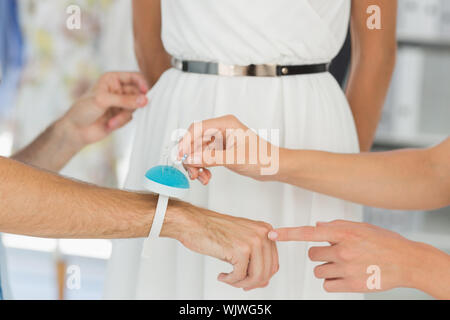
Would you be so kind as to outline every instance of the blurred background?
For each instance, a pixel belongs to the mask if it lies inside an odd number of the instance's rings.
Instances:
[[[129,0],[58,0],[0,0],[0,56],[3,79],[0,88],[0,155],[8,156],[28,143],[70,107],[70,103],[86,91],[103,71],[137,70],[133,49],[131,25],[131,6]],[[375,151],[411,147],[426,147],[444,140],[450,133],[450,0],[399,0],[398,39],[399,48],[396,70],[374,146]],[[11,289],[15,299],[101,299],[107,261],[111,250],[111,243],[106,240],[51,240],[3,234],[2,241],[6,248]],[[62,174],[105,186],[122,186],[126,173],[133,129],[132,123],[107,140],[88,148],[69,163]],[[365,208],[365,221],[397,231],[411,239],[428,243],[450,253],[450,207],[432,213],[391,211],[369,208]],[[350,44],[348,40],[332,68],[337,79],[344,85],[349,58]],[[398,289],[386,293],[370,294],[367,298],[407,299],[428,298],[425,294],[409,289]],[[65,26],[68,15],[67,8],[74,4],[81,8],[81,30],[70,30]],[[81,272],[81,287],[70,290],[65,284],[69,274],[65,270],[70,266],[78,266]]]

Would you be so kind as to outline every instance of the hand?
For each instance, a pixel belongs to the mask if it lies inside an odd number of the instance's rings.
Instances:
[[[270,279],[279,269],[276,244],[268,239],[268,233],[273,229],[269,224],[231,216],[223,215],[203,209],[196,208],[184,203],[177,216],[183,218],[175,225],[179,227],[183,226],[183,230],[179,230],[173,234],[168,234],[164,226],[170,225],[170,221],[165,221],[161,235],[174,238],[180,241],[184,246],[193,251],[216,258],[231,264],[234,268],[231,273],[222,273],[218,276],[218,280],[237,288],[242,288],[247,291],[252,289],[266,287]]]
[[[234,115],[228,115],[221,117],[207,120],[197,123],[193,123],[179,143],[179,150],[178,159],[183,160],[183,164],[189,175],[192,180],[197,179],[205,185],[209,182],[212,176],[210,171],[205,168],[217,166],[223,166],[239,174],[259,180],[263,180],[269,172],[273,163],[268,162],[272,160],[278,163],[278,148],[260,137],[241,122]],[[266,168],[267,174],[263,173]]]
[[[268,238],[278,241],[306,241],[329,242],[332,246],[312,247],[309,251],[309,256],[312,261],[326,262],[316,267],[313,274],[319,279],[324,279],[324,289],[329,292],[366,292],[383,291],[398,287],[415,287],[414,277],[423,273],[421,263],[429,254],[430,247],[407,239],[396,233],[368,224],[338,220],[327,223],[318,223],[316,227],[281,228],[270,233]],[[375,276],[368,280],[374,270],[368,269],[371,266],[376,266],[379,271],[380,287],[369,289],[369,283],[376,286]]]
[[[103,75],[92,89],[85,95],[75,102],[70,109],[59,122],[68,132],[73,144],[80,149],[85,146],[99,141],[106,137],[113,131],[124,126],[132,119],[132,115],[135,110],[145,106],[148,102],[146,96],[148,89],[147,83],[142,75],[138,73],[118,72],[111,72]]]

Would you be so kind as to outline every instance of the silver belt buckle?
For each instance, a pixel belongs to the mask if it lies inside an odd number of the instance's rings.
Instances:
[[[272,77],[277,76],[276,69],[277,71],[277,65],[273,64],[249,65],[247,66],[229,65],[218,63],[218,75],[227,76],[251,76],[268,77]]]
[[[277,64],[269,64],[249,65],[245,66],[235,65],[231,65],[220,63],[207,62],[195,61],[187,61],[191,73],[195,68],[196,72],[207,74],[214,74],[224,76],[246,76],[269,77],[273,77],[277,76]],[[172,66],[175,68],[183,71],[183,60],[175,58],[172,58]]]
[[[183,68],[183,64],[182,60],[178,59],[174,57],[172,57],[171,62],[172,66],[177,69],[182,70]]]

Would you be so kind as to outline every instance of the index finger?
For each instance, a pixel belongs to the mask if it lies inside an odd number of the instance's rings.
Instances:
[[[336,228],[332,228],[324,226],[317,227],[309,226],[301,226],[303,227],[286,228],[282,228],[276,229],[269,233],[269,239],[276,241],[296,241],[319,242],[339,242],[339,236]]]

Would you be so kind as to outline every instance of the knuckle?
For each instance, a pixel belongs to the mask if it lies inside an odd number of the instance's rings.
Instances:
[[[263,241],[259,235],[254,235],[251,239],[252,246],[255,247],[261,247],[263,245]]]
[[[239,246],[239,250],[243,255],[247,257],[248,256],[250,255],[252,250],[251,251],[251,247],[246,243],[244,243]]]
[[[273,229],[273,226],[270,224],[266,222],[262,221],[260,222],[261,228],[262,228],[266,231],[269,231]]]
[[[355,240],[359,238],[358,235],[358,233],[353,229],[346,229],[342,231],[342,237],[346,240]]]
[[[336,253],[338,258],[343,261],[351,261],[353,257],[352,251],[345,247],[340,247],[339,249],[338,247]]]
[[[256,227],[256,231],[259,232],[257,233],[263,237],[265,237],[273,228],[270,224],[263,222],[259,222]]]
[[[341,260],[346,260],[347,252],[346,254],[346,249],[342,247],[338,247],[340,248],[337,248],[336,252],[336,256]]]
[[[266,277],[261,273],[260,273],[256,275],[256,281],[259,283],[257,284],[263,283],[267,281]]]

